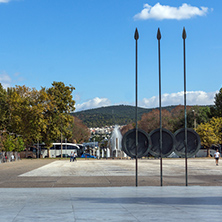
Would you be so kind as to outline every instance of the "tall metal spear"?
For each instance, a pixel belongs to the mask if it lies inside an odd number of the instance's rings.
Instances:
[[[185,163],[186,179],[186,186],[188,186],[188,172],[187,167],[188,169],[187,164],[187,121],[186,104],[186,59],[185,48],[186,50],[185,45],[185,40],[187,36],[186,33],[185,28],[184,26],[182,36],[183,40],[183,44],[184,60],[184,108],[185,124],[185,142],[184,140],[185,148]]]
[[[162,165],[162,114],[161,97],[161,70],[160,53],[160,43],[161,35],[159,27],[158,29],[157,35],[158,43],[158,53],[159,69],[159,111],[160,127],[160,185],[163,186],[163,182]]]
[[[135,69],[136,77],[135,84],[136,84],[135,88],[136,92],[135,91],[136,103],[135,117],[136,129],[136,188],[138,185],[138,157],[137,159],[138,153],[138,117],[136,116],[138,116],[137,112],[138,114],[138,94],[137,96],[138,92],[138,73],[137,75],[138,69],[138,63],[137,65],[138,57],[137,55],[138,53],[137,50],[138,52],[137,42],[139,38],[139,34],[137,28],[136,28],[134,36],[134,38],[136,41],[136,65]]]

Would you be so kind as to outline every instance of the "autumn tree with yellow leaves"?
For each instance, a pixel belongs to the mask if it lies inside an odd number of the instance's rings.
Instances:
[[[221,144],[222,142],[222,117],[216,117],[218,118],[213,117],[209,122],[200,124],[196,129],[196,131],[199,135],[201,139],[201,145],[205,148],[207,148],[207,156],[210,157],[210,147],[214,144]]]

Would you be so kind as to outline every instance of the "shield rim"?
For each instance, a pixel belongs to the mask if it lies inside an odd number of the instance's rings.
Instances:
[[[176,141],[175,136],[170,130],[163,128],[162,127],[162,131],[163,131],[169,134],[171,137],[173,141],[173,145],[171,151],[170,151],[166,154],[163,155],[162,153],[162,157],[166,157],[169,156],[173,151],[174,153],[175,147],[175,145]],[[160,154],[155,153],[157,152],[152,151],[152,149],[153,145],[150,149],[149,153],[153,156],[156,157],[160,157]],[[160,132],[160,128],[158,128],[156,129],[152,131],[151,131],[149,135],[150,135],[151,141],[152,143],[152,135],[157,132]]]
[[[136,158],[136,155],[133,155],[126,147],[126,139],[129,134],[136,131],[136,128],[132,129],[128,131],[123,135],[122,142],[122,149],[126,154],[132,158]],[[142,153],[144,154],[138,155],[137,154],[137,158],[140,158],[147,155],[149,152],[151,145],[152,142],[151,141],[149,134],[144,131],[145,130],[139,129],[138,128],[138,133],[143,133],[147,138],[148,142],[148,146],[146,152]]]
[[[194,130],[191,128],[187,128],[187,132],[188,131],[196,135],[197,136],[198,144],[196,149],[193,153],[189,153],[187,154],[187,158],[190,158],[196,155],[196,154],[199,150],[201,146],[201,142],[199,134]],[[185,152],[180,152],[176,150],[178,149],[176,149],[178,145],[177,144],[182,142],[180,141],[178,141],[176,137],[178,134],[186,130],[184,129],[186,128],[182,128],[180,129],[179,129],[174,133],[175,137],[175,148],[174,152],[180,157],[183,158],[185,158]]]

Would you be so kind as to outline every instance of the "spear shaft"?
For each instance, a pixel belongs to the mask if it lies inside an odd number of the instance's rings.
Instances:
[[[138,156],[137,158],[138,154],[138,42],[137,44],[139,37],[139,36],[137,28],[136,28],[134,36],[134,38],[136,41],[136,58],[135,75],[136,73],[135,78],[136,78],[135,81],[135,93],[136,105],[135,116],[136,132],[136,153],[135,151],[136,159],[136,188],[138,185]]]
[[[186,107],[186,53],[185,40],[187,36],[186,37],[186,33],[185,28],[183,28],[183,32],[182,36],[183,40],[183,50],[184,54],[183,52],[184,60],[184,109],[185,125],[185,139],[184,143],[185,147],[185,164],[186,180],[186,186],[188,186],[188,171],[187,154],[187,115],[186,110],[187,112]]]

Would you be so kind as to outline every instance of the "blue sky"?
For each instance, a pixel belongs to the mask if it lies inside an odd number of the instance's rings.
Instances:
[[[222,14],[222,3],[218,0],[194,0],[190,1],[170,0],[166,1],[128,0],[0,0],[0,28],[1,32],[0,43],[0,81],[4,87],[23,85],[33,88],[50,87],[53,81],[61,81],[73,85],[76,89],[73,94],[76,104],[76,111],[97,107],[121,104],[135,105],[135,42],[134,37],[135,27],[139,30],[138,51],[138,94],[139,106],[151,108],[158,106],[158,98],[159,90],[157,42],[156,35],[159,26],[162,35],[161,44],[162,99],[162,106],[183,104],[183,52],[182,29],[186,27],[187,37],[186,41],[187,67],[187,105],[206,105],[213,104],[215,94],[222,86],[221,82],[222,58],[221,28]]]

